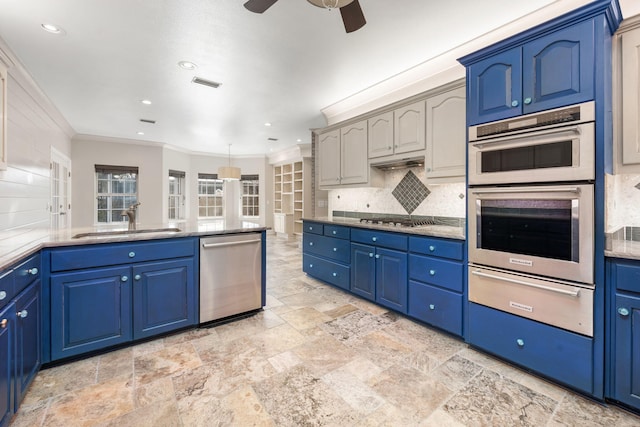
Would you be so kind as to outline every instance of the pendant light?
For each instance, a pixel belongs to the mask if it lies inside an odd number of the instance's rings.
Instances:
[[[219,167],[218,172],[218,178],[224,180],[239,180],[241,176],[241,172],[240,168],[231,166],[231,159],[230,154],[231,144],[229,144],[228,166],[223,166]]]

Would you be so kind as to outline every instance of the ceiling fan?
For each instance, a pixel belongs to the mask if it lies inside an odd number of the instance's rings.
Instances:
[[[355,31],[366,25],[366,21],[358,0],[306,0],[310,3],[318,7],[329,9],[339,8],[347,34]],[[251,12],[262,14],[279,0],[248,0],[243,6]]]

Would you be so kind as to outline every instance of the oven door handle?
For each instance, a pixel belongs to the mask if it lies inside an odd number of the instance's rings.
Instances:
[[[530,142],[540,140],[546,140],[550,135],[555,139],[560,139],[564,137],[570,137],[583,134],[579,125],[559,131],[556,129],[551,129],[544,131],[537,131],[534,133],[518,134],[518,135],[498,137],[490,140],[484,140],[470,141],[473,145],[479,148],[483,148],[489,146],[494,146],[504,144],[512,144],[521,141]]]
[[[473,270],[472,274],[482,277],[492,279],[499,280],[507,282],[521,285],[540,289],[555,292],[560,294],[567,295],[573,297],[579,297],[580,290],[575,290],[571,291],[567,290],[559,289],[547,286],[529,282],[521,280],[502,277],[490,274],[484,273],[479,270]]]
[[[565,192],[576,193],[580,193],[581,189],[578,187],[548,187],[540,186],[542,187],[521,188],[523,187],[515,188],[500,188],[484,190],[479,189],[470,191],[473,194],[479,195],[486,194],[492,194],[515,193],[542,193],[547,192],[552,193]]]

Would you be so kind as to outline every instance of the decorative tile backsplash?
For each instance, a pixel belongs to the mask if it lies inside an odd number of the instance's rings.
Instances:
[[[416,167],[385,172],[385,178],[384,187],[374,187],[351,188],[328,190],[328,210],[330,214],[335,211],[350,212],[406,215],[407,211],[396,197],[392,194],[410,170],[424,186],[426,182],[424,168]],[[416,208],[412,211],[412,215],[435,217],[465,218],[466,207],[465,182],[445,184],[429,184],[425,185],[430,192],[427,198],[423,199]]]
[[[606,232],[612,232],[624,226],[640,226],[640,175],[632,174],[619,174],[617,175],[605,175],[606,190]]]
[[[410,169],[397,186],[393,189],[392,194],[409,215],[428,197],[431,192],[417,177]]]

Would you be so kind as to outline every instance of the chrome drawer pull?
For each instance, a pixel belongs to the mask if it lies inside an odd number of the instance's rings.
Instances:
[[[25,308],[24,310],[18,312],[17,315],[18,317],[22,318],[26,318],[28,316],[28,312]]]
[[[232,246],[261,242],[260,238],[253,240],[249,240],[236,242],[220,243],[214,243],[210,244],[208,243],[204,243],[203,242],[202,247],[206,249],[207,248],[219,247]],[[311,247],[313,244],[313,242],[310,242]]]
[[[510,278],[506,278],[481,272],[481,271],[476,270],[471,273],[477,276],[498,280],[530,287],[536,288],[574,297],[579,297],[580,290],[571,291],[560,289],[555,288],[543,285],[533,283]]]
[[[39,271],[38,268],[34,268],[36,267],[32,268],[28,270],[27,271],[28,274],[33,275],[37,275]]]

